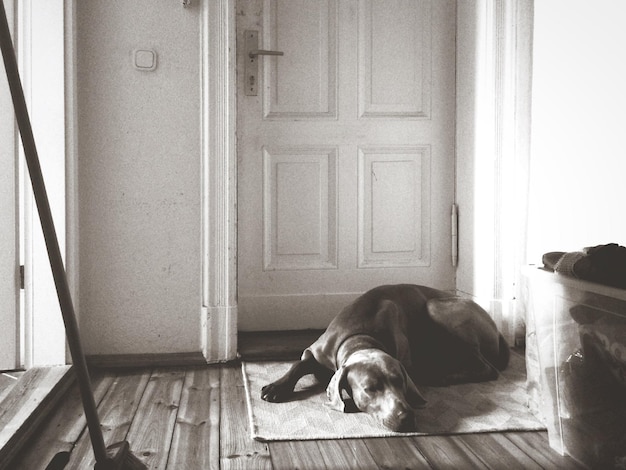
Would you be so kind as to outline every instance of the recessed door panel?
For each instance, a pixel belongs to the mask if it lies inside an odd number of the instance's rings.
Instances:
[[[381,2],[374,0],[362,0],[359,4],[359,71],[360,99],[359,106],[360,116],[371,117],[430,118],[431,36],[431,19],[430,2],[410,0],[393,0]]]
[[[336,236],[336,151],[332,148],[322,148],[274,149],[264,148],[264,270],[286,269],[291,270],[337,268]]]
[[[271,50],[283,52],[284,56],[265,62],[265,79],[264,112],[265,117],[271,119],[336,118],[336,58],[337,38],[336,23],[337,3],[332,0],[278,0],[274,1],[266,0],[264,4],[264,44]]]
[[[430,265],[430,181],[429,146],[406,148],[360,148],[359,237],[359,267],[393,267],[426,266]]]

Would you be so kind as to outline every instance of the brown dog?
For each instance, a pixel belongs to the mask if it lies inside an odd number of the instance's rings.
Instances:
[[[426,402],[416,387],[415,382],[426,385],[441,385],[492,380],[508,365],[509,347],[489,315],[473,301],[450,296],[445,292],[422,286],[402,284],[377,287],[364,294],[342,310],[318,339],[302,353],[302,357],[282,378],[262,388],[261,395],[264,400],[272,402],[284,401],[290,397],[298,380],[305,375],[314,373],[321,382],[328,382],[327,393],[330,407],[342,411],[362,411],[371,414],[386,427],[397,432],[407,432],[415,429],[415,410],[424,406]]]

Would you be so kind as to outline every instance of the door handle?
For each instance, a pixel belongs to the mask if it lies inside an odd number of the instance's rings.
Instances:
[[[255,49],[257,50],[251,50],[248,55],[251,59],[260,55],[280,56],[284,56],[284,52],[280,51],[264,50]]]
[[[246,30],[244,33],[245,47],[244,51],[248,51],[244,69],[245,79],[244,90],[246,96],[258,96],[259,71],[259,56],[267,55],[272,56],[281,56],[285,54],[281,51],[267,50],[259,49],[258,31],[252,30]]]

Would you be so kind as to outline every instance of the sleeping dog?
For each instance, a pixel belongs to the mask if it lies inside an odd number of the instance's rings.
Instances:
[[[427,403],[415,384],[438,385],[494,380],[507,365],[509,358],[509,347],[493,321],[485,311],[473,301],[452,296],[446,292],[422,286],[403,284],[381,286],[368,291],[342,310],[333,320],[325,331],[312,345],[305,349],[299,362],[295,363],[283,377],[261,389],[261,397],[268,402],[286,401],[291,395],[298,380],[305,375],[313,374],[327,386],[328,406],[339,411],[362,411],[372,415],[387,428],[397,432],[408,432],[415,429],[415,411]]]

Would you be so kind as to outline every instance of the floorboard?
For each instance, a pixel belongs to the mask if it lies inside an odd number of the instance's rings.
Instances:
[[[366,446],[368,451],[378,466],[382,469],[428,469],[432,468],[422,453],[421,453],[412,439],[399,437],[386,439],[373,438],[363,440]]]
[[[572,459],[568,457],[560,455],[549,446],[547,432],[508,432],[503,435],[511,441],[520,449],[530,456],[544,469],[552,469],[575,470],[579,469],[581,470],[585,468]]]
[[[317,441],[281,441],[268,443],[271,453],[271,459],[274,470],[316,470],[315,464],[319,466],[323,459],[321,451]]]
[[[150,377],[136,414],[129,429],[127,439],[132,445],[132,451],[148,468],[156,470],[166,470],[173,434],[180,401],[185,374],[185,370],[175,369],[155,369]]]
[[[377,468],[377,464],[369,452],[363,440],[359,439],[349,439],[345,440],[329,440],[319,441],[319,444],[324,464],[329,468],[337,468],[358,470],[362,469]]]
[[[538,470],[542,468],[529,456],[507,439],[503,434],[497,433],[487,433],[483,434],[469,434],[459,435],[458,438],[466,444],[469,449],[484,463],[486,467],[492,467],[493,463],[497,462],[501,468],[505,468],[509,470]]]
[[[472,451],[470,447],[457,436],[422,436],[413,438],[417,448],[433,469],[481,469],[488,468]]]
[[[187,371],[184,384],[168,462],[168,468],[213,469],[219,469],[220,397],[220,368],[215,366],[196,368]]]
[[[270,442],[271,458],[275,469],[309,469],[313,470],[321,468],[354,469],[374,469],[381,468],[369,451],[364,441],[360,439],[348,439],[344,440],[294,441]]]
[[[227,470],[244,469],[254,470],[259,469],[272,469],[268,446],[251,438],[247,414],[246,401],[240,363],[233,363],[222,366],[221,385],[221,410],[220,427],[221,445],[220,468]]]

